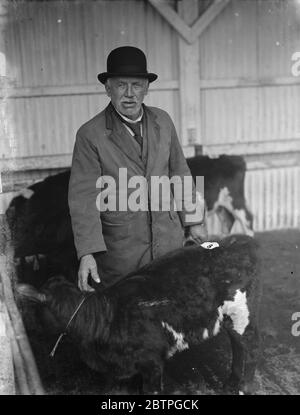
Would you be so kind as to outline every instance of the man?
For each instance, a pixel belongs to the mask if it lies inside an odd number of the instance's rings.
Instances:
[[[127,180],[143,177],[151,190],[151,178],[157,176],[178,177],[183,178],[190,175],[173,123],[166,112],[158,108],[145,106],[142,102],[148,91],[149,84],[157,79],[157,75],[147,71],[146,57],[139,48],[125,46],[113,50],[109,55],[107,61],[107,72],[98,75],[99,81],[104,85],[111,102],[104,110],[82,126],[77,133],[73,156],[69,192],[69,204],[75,243],[80,264],[79,271],[79,286],[83,291],[92,289],[87,282],[89,273],[95,281],[110,285],[117,279],[158,257],[183,245],[184,229],[199,243],[206,238],[203,206],[190,224],[186,218],[186,204],[183,203],[183,210],[178,212],[173,209],[166,211],[153,209],[148,199],[147,209],[138,211],[121,209],[100,212],[96,204],[99,194],[98,182],[99,177],[110,177],[116,184],[112,197],[117,201],[127,185],[121,184],[120,173],[126,170]],[[172,198],[171,185],[166,193]],[[128,189],[128,199],[135,189]],[[195,198],[195,187],[192,194]]]

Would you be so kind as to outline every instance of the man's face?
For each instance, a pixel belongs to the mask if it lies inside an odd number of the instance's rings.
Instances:
[[[141,107],[143,102],[144,98],[148,91],[148,87],[149,83],[147,79],[142,78],[124,77],[118,77],[114,78],[109,78],[105,85],[107,95],[111,98],[112,103],[117,110],[119,112],[130,119],[135,120],[140,114]]]

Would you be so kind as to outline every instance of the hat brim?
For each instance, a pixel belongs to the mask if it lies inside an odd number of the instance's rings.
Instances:
[[[104,85],[108,78],[119,77],[123,76],[126,77],[138,77],[148,79],[150,83],[156,80],[158,77],[156,74],[152,73],[130,73],[132,74],[124,73],[111,73],[106,72],[102,73],[99,73],[97,77],[99,81],[100,82]]]

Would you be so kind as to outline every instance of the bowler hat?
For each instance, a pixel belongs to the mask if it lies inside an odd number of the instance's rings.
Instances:
[[[157,75],[153,73],[148,73],[147,66],[146,57],[142,50],[135,47],[129,46],[122,46],[124,47],[119,47],[111,51],[107,59],[107,72],[101,73],[97,76],[99,81],[103,84],[105,84],[106,80],[111,77],[117,77],[121,76],[128,77],[140,77],[147,78],[151,83],[157,79]]]

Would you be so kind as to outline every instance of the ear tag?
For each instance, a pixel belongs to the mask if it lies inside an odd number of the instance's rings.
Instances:
[[[206,249],[212,249],[216,248],[220,246],[218,242],[205,242],[201,244],[201,248],[202,247]]]

